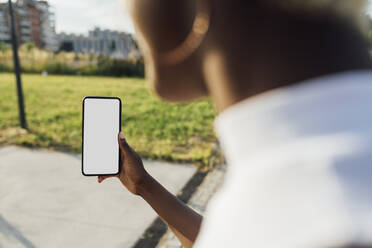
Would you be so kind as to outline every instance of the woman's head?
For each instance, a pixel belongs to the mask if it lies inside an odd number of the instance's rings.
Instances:
[[[259,0],[265,3],[269,6],[277,7],[285,11],[293,11],[300,12],[306,14],[311,14],[316,17],[317,13],[325,13],[329,15],[333,15],[348,16],[354,19],[358,19],[360,15],[361,11],[366,5],[366,0],[308,0],[304,1],[298,0],[279,0],[281,1],[273,0]]]
[[[269,48],[271,40],[276,39],[282,34],[285,42],[289,45],[296,37],[291,38],[290,32],[301,28],[301,24],[305,30],[313,23],[320,26],[322,22],[331,22],[337,19],[347,20],[356,19],[360,16],[360,11],[365,4],[364,0],[272,0],[252,0],[248,1],[232,0],[137,0],[131,0],[130,8],[139,37],[141,49],[144,54],[146,63],[146,74],[155,92],[163,98],[173,101],[186,101],[208,95],[210,88],[206,78],[211,72],[205,72],[208,67],[206,63],[212,52],[215,57],[220,55],[224,58],[222,62],[227,70],[226,74],[243,74],[242,64],[248,68],[251,64],[248,58],[259,52],[265,53],[265,46]],[[195,17],[202,12],[201,22],[203,31],[199,36],[192,34],[195,27]],[[185,41],[189,44],[183,53],[174,52],[181,47],[185,47]],[[245,56],[246,60],[232,59]],[[178,59],[174,59],[176,54],[180,54]],[[234,69],[234,68],[242,68],[241,72]],[[168,56],[174,58],[166,60]],[[287,45],[283,44],[283,49]],[[217,74],[222,72],[217,70]]]

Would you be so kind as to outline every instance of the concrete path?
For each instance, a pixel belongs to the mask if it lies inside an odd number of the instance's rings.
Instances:
[[[203,215],[205,213],[208,203],[215,193],[219,190],[222,185],[224,181],[226,170],[226,165],[222,165],[217,167],[212,171],[208,173],[208,174],[191,198],[188,203],[189,206],[199,213]],[[168,229],[168,230],[164,235],[160,241],[157,248],[181,248],[183,247],[177,238],[172,231]]]
[[[116,178],[98,184],[95,177],[89,178],[81,176],[81,164],[79,156],[55,152],[35,150],[15,147],[0,148],[0,248],[48,248],[52,247],[107,248],[128,248],[132,246],[156,217],[152,209],[140,198],[132,195],[124,189]],[[194,167],[190,166],[144,161],[145,166],[148,171],[173,193],[178,193],[196,171]]]

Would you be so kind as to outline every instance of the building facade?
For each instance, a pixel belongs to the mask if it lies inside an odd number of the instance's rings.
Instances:
[[[0,3],[0,41],[7,42],[9,42],[11,38],[10,39],[10,35],[8,25],[8,18],[7,11],[6,13],[7,8],[5,8],[5,4],[4,3]]]
[[[119,59],[138,58],[140,55],[134,37],[130,34],[124,32],[120,32],[108,30],[103,30],[96,28],[88,32],[87,36],[71,34],[62,33],[58,35],[59,44],[60,50],[84,54],[93,54],[104,55]]]
[[[34,43],[37,47],[54,51],[58,50],[58,42],[55,30],[55,26],[54,15],[47,1],[33,0],[17,0],[13,5],[16,33],[18,38],[19,44],[30,42]],[[8,3],[0,3],[0,41],[10,43],[11,41],[10,24],[10,18],[8,6]]]

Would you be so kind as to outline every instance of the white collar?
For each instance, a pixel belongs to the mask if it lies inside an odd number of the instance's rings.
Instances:
[[[289,87],[278,88],[243,101],[225,110],[216,118],[215,127],[228,164],[234,164],[244,159],[287,143],[294,139],[308,135],[314,135],[326,132],[334,132],[340,129],[350,128],[364,115],[360,113],[365,107],[372,108],[372,70],[339,73],[308,80]]]

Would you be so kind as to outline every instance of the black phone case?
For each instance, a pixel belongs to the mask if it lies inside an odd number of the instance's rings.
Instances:
[[[88,177],[97,176],[114,176],[120,174],[121,170],[120,166],[121,162],[121,152],[119,148],[118,171],[118,173],[114,174],[89,174],[89,175],[84,173],[84,127],[84,116],[85,100],[88,99],[115,99],[119,100],[120,105],[119,108],[119,131],[121,131],[121,125],[122,119],[121,121],[122,109],[122,102],[120,98],[118,97],[109,97],[91,96],[87,96],[83,98],[82,105],[82,159],[81,157],[82,165],[81,169],[83,175]]]

